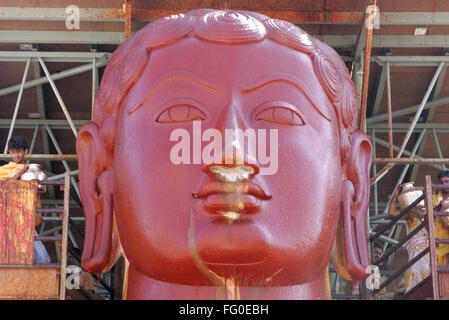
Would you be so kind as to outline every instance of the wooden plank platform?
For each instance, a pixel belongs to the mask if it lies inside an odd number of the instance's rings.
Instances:
[[[58,269],[54,268],[0,268],[0,299],[54,299],[58,297],[58,293],[59,285],[57,273]]]

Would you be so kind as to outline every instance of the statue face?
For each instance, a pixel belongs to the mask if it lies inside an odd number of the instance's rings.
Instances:
[[[195,38],[187,38],[168,46],[153,50],[141,77],[128,94],[118,115],[114,161],[114,205],[121,241],[127,257],[137,270],[154,279],[182,284],[211,285],[205,273],[234,279],[243,285],[288,285],[309,282],[326,268],[334,242],[340,206],[340,187],[342,176],[340,161],[340,141],[336,115],[316,76],[310,59],[307,55],[267,40],[257,43],[233,45],[204,42]],[[222,166],[211,167],[203,164],[193,164],[195,137],[192,120],[201,121],[201,131],[214,128],[222,133],[224,146],[225,129],[254,129],[256,133],[266,131],[266,145],[275,146],[270,141],[270,129],[277,129],[278,167],[274,174],[256,174],[262,166],[259,158],[257,164],[245,166],[256,171],[241,181],[241,190],[236,184],[220,182],[216,174]],[[169,141],[174,129],[185,129],[190,135],[190,164],[174,164],[169,154],[178,141]],[[243,210],[237,219],[222,212]],[[242,166],[227,165],[228,169]],[[202,142],[203,148],[210,142]]]

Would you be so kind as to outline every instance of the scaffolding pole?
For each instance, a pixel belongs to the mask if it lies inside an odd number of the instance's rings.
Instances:
[[[12,135],[12,133],[14,129],[14,125],[17,117],[18,111],[21,101],[24,88],[24,84],[25,84],[28,73],[30,62],[30,58],[28,58],[26,62],[25,70],[23,76],[19,91],[18,97],[16,103],[14,110],[10,128],[6,142],[4,150],[5,155],[6,154],[8,150],[8,142]]]
[[[444,66],[444,62],[440,62],[440,63],[428,87],[420,105],[404,138],[401,146],[396,156],[396,160],[400,160],[402,154],[405,149],[406,145],[408,142],[416,124],[432,91],[435,84]],[[394,165],[396,161],[390,161],[384,168],[379,171],[375,177],[371,178],[371,182],[377,181],[381,179]]]

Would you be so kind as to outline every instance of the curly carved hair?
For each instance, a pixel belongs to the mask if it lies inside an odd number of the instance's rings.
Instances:
[[[116,116],[122,101],[139,78],[145,67],[153,49],[171,44],[184,38],[193,37],[210,42],[234,44],[260,42],[267,38],[308,55],[311,59],[318,78],[336,113],[340,132],[341,162],[344,163],[351,143],[350,138],[353,131],[357,128],[358,110],[358,99],[347,69],[344,63],[337,53],[325,43],[313,38],[296,25],[285,21],[273,19],[253,12],[204,9],[197,9],[184,14],[173,15],[156,21],[149,24],[131,37],[120,46],[113,55],[106,68],[102,81],[100,90],[94,105],[93,120],[100,127],[108,155],[112,157],[114,148]]]

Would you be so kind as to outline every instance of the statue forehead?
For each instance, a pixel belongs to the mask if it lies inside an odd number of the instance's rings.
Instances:
[[[150,56],[144,71],[126,99],[127,111],[132,113],[141,107],[144,102],[151,98],[152,92],[156,92],[166,84],[173,81],[184,80],[196,82],[213,91],[224,92],[233,89],[249,92],[253,89],[274,83],[281,84],[280,90],[295,90],[302,92],[304,96],[325,119],[330,120],[334,111],[315,73],[311,59],[308,55],[268,39],[257,42],[241,44],[219,44],[195,38],[187,38],[166,46],[154,49],[150,52]]]
[[[224,69],[228,74],[241,73],[245,73],[249,75],[257,75],[266,71],[278,70],[279,71],[300,74],[305,72],[315,74],[310,57],[306,54],[271,40],[267,39],[257,42],[238,44],[227,44],[211,42],[192,37],[188,37],[171,44],[167,46],[151,49],[149,60],[152,69],[147,71],[157,72],[161,70],[172,70],[187,67],[203,70],[207,73],[207,68],[214,66],[218,69]],[[228,69],[227,62],[231,62],[240,69]],[[259,69],[248,69],[252,65],[258,65]],[[155,65],[160,63],[164,65],[155,68]],[[215,75],[219,77],[222,75]]]
[[[152,50],[147,64],[139,79],[131,90],[132,94],[128,96],[130,103],[127,108],[130,113],[145,100],[149,98],[153,89],[168,82],[182,79],[201,83],[213,90],[219,91],[228,89],[232,86],[240,90],[252,89],[267,83],[284,82],[285,89],[296,87],[313,103],[318,102],[322,105],[316,106],[327,119],[331,119],[332,107],[315,73],[311,59],[308,55],[268,39],[258,42],[242,44],[219,44],[195,38],[186,38],[164,47],[156,48]]]

